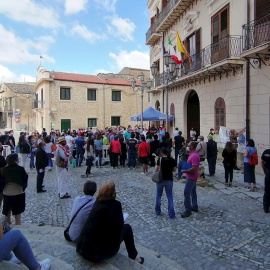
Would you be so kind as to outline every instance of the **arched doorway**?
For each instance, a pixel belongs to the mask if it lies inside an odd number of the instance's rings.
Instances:
[[[196,91],[194,90],[193,90],[189,93],[187,101],[187,138],[191,137],[190,136],[190,131],[192,127],[196,132],[197,136],[200,135],[200,104],[198,96]]]

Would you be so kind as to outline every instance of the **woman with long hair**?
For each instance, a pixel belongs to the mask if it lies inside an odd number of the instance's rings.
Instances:
[[[177,167],[176,161],[172,158],[170,156],[168,149],[164,147],[163,149],[162,147],[160,154],[161,156],[157,162],[157,164],[155,168],[155,171],[161,170],[162,174],[162,180],[161,182],[156,184],[156,196],[155,211],[156,215],[160,215],[161,213],[161,198],[163,193],[163,189],[165,189],[166,194],[168,202],[168,214],[171,219],[175,218],[175,212],[174,207],[172,190],[173,186],[173,174],[176,170],[176,165]]]
[[[35,167],[35,159],[38,143],[37,145],[37,141],[36,137],[33,136],[35,135],[30,135],[28,138],[28,139],[30,146],[31,149],[30,156],[31,154],[30,159],[30,169],[34,169]]]
[[[25,140],[25,135],[23,134],[19,137],[18,146],[20,150],[20,165],[25,168],[25,165],[28,154],[30,154],[30,147],[26,139]]]
[[[248,189],[252,189],[255,191],[259,189],[256,186],[255,169],[255,165],[250,165],[249,163],[249,159],[252,154],[256,154],[257,153],[257,149],[255,146],[254,140],[250,139],[247,141],[247,145],[245,149],[244,156],[244,182],[248,183],[249,184],[245,187]],[[251,185],[252,183],[252,187]]]
[[[232,142],[228,141],[226,144],[224,149],[222,153],[224,169],[225,171],[225,186],[232,186],[233,174],[233,170],[236,164],[236,154],[237,156],[236,150],[233,146]],[[230,181],[228,183],[228,181],[230,177]]]
[[[90,136],[87,140],[86,144],[84,146],[85,151],[84,155],[86,162],[86,166],[87,166],[85,174],[86,177],[91,177],[94,175],[91,172],[92,162],[94,158],[94,141]]]
[[[116,198],[115,182],[110,182],[101,186],[94,205],[90,213],[78,239],[76,251],[83,257],[88,260],[94,262],[98,262],[113,257],[119,251],[120,245],[124,240],[129,257],[142,265],[144,261],[144,257],[137,257],[138,253],[135,247],[133,233],[131,226],[129,224],[125,224],[121,204]]]

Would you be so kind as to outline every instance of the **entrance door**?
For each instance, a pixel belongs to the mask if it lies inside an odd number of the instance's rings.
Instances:
[[[71,120],[69,119],[61,119],[61,131],[70,129],[71,127]]]
[[[200,108],[199,99],[197,94],[196,91],[192,90],[189,95],[187,102],[187,137],[189,140],[190,136],[190,131],[192,127],[196,132],[196,136],[200,135]]]

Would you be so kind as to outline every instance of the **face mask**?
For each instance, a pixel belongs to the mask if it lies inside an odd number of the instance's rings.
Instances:
[[[188,147],[186,147],[186,151],[190,151],[190,148]]]

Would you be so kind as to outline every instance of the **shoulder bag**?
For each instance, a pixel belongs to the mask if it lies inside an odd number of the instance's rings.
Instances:
[[[161,183],[159,182],[163,181],[163,177],[161,168],[162,156],[160,159],[160,164],[159,168],[160,167],[158,171],[155,171],[151,178],[153,182],[157,183]]]
[[[72,223],[77,215],[83,207],[91,201],[93,200],[91,198],[90,200],[86,202],[86,203],[81,206],[72,218],[70,222],[68,227],[64,230],[64,236],[66,240],[66,241],[70,242],[72,241],[69,235],[69,229]]]

